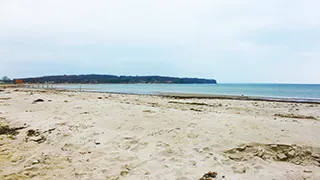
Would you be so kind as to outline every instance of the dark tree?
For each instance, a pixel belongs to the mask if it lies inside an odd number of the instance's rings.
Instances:
[[[6,76],[4,76],[3,78],[2,76],[2,81],[6,83],[12,82],[11,81],[11,79]]]

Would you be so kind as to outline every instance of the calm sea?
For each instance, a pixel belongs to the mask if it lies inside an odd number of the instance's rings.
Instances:
[[[320,84],[80,84],[65,84],[61,85],[55,85],[55,87],[63,89],[67,89],[80,90],[80,86],[83,91],[113,92],[120,93],[145,94],[173,93],[189,93],[193,94],[216,95],[238,95],[266,97],[285,98],[295,98],[320,100]]]

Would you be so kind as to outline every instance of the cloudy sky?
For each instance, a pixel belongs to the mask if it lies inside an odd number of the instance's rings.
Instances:
[[[56,0],[52,1],[36,0],[0,0],[0,76],[6,75],[12,78],[61,74],[85,74],[89,73],[125,75],[163,75],[185,77],[195,77],[214,78],[221,82],[256,82],[301,83],[320,83],[320,0],[115,0]]]

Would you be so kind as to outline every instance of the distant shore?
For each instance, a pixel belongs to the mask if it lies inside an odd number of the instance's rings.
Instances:
[[[214,79],[196,78],[177,77],[163,76],[128,76],[120,75],[122,76],[114,75],[92,74],[89,74],[85,75],[62,75],[48,76],[28,78],[23,78],[19,79],[26,83],[43,83],[47,82],[64,83],[115,83],[113,84],[122,83],[164,83],[168,84],[173,83],[181,84],[198,83],[204,83],[215,84],[218,82]]]

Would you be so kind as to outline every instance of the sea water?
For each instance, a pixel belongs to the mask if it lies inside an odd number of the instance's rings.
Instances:
[[[320,84],[61,84],[59,85],[55,85],[56,88],[74,90],[90,91],[107,92],[121,93],[140,94],[150,94],[173,93],[201,94],[204,95],[224,95],[249,96],[283,98],[294,98],[309,99],[320,100]]]

